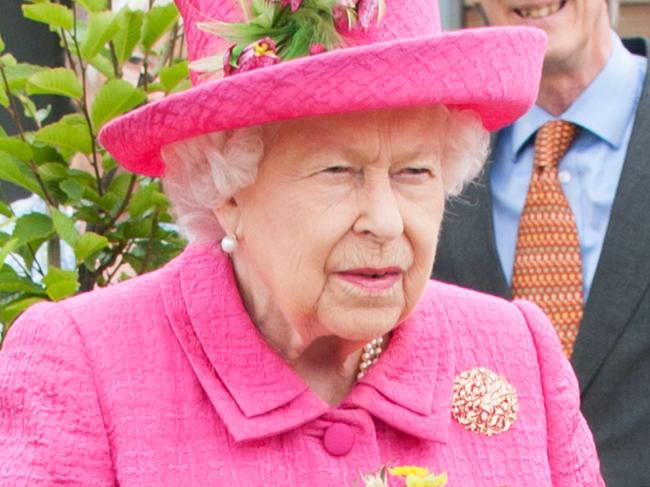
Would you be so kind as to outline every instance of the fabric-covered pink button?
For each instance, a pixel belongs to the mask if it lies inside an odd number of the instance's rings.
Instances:
[[[351,450],[354,443],[354,433],[351,427],[343,423],[333,423],[326,431],[323,440],[325,449],[333,456],[342,456],[347,454]]]

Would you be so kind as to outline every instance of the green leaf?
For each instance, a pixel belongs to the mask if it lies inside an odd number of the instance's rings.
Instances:
[[[113,41],[116,56],[119,62],[123,63],[131,57],[132,53],[140,38],[144,16],[144,12],[140,11],[132,11],[125,7],[118,13],[116,21],[120,27],[118,33],[114,36]]]
[[[51,68],[25,63],[14,63],[5,67],[5,73],[11,90],[15,92],[24,89],[28,79],[33,75],[40,72]]]
[[[9,107],[9,99],[7,95],[4,87],[0,87],[0,106],[7,108]]]
[[[189,75],[188,63],[187,61],[183,61],[168,67],[162,68],[159,73],[161,83],[166,91],[168,92],[172,91],[175,87]]]
[[[15,137],[0,137],[0,151],[3,151],[23,161],[29,161],[33,159],[33,153],[29,144]]]
[[[5,49],[5,44],[1,36],[0,37],[0,53],[2,53]]]
[[[14,158],[5,153],[0,152],[0,180],[4,180],[13,183],[41,196],[43,196],[42,191],[36,179],[26,166],[25,164],[18,161]]]
[[[26,87],[27,93],[31,95],[38,94],[54,94],[76,99],[82,97],[82,86],[75,74],[71,69],[65,68],[54,68],[41,71],[29,77]]]
[[[98,53],[93,59],[88,62],[95,68],[108,79],[115,79],[115,74],[113,65],[107,57],[101,53]]]
[[[15,301],[8,305],[3,308],[0,316],[0,319],[3,323],[8,324],[12,323],[22,312],[30,306],[45,299],[38,297],[30,297]]]
[[[54,229],[51,218],[46,215],[41,213],[29,213],[18,218],[13,232],[14,237],[18,238],[21,246],[33,241],[47,239],[53,234]]]
[[[123,80],[112,80],[107,83],[101,88],[97,94],[91,109],[91,116],[95,129],[99,130],[104,124],[117,116],[126,112],[142,103],[146,100],[146,96],[143,91],[136,88],[129,83]]]
[[[84,232],[81,236],[79,240],[74,247],[75,255],[78,262],[83,261],[95,253],[107,247],[109,243],[107,238],[99,235],[93,232]]]
[[[119,200],[123,200],[125,198],[132,179],[134,178],[134,175],[130,173],[121,173],[113,179],[109,186],[107,193],[113,193]]]
[[[146,50],[151,50],[157,41],[162,37],[165,32],[171,28],[178,18],[178,10],[173,2],[163,6],[156,6],[146,13],[142,33],[142,44]]]
[[[72,153],[77,152],[88,154],[92,153],[92,142],[87,125],[83,117],[79,115],[69,115],[64,117],[59,121],[44,127],[36,132],[35,136],[35,140],[45,144],[52,145],[58,148]]]
[[[38,171],[41,176],[44,180],[57,180],[62,179],[67,177],[68,175],[67,167],[65,165],[58,163],[51,162],[43,164],[38,167]]]
[[[24,292],[40,294],[42,289],[28,278],[20,276],[16,273],[16,271],[7,265],[0,266],[0,292]]]
[[[0,202],[0,215],[2,215],[8,218],[12,218],[13,217],[13,213],[9,206],[5,203],[1,201]]]
[[[88,26],[85,38],[80,47],[81,55],[83,59],[89,60],[95,57],[104,46],[117,32],[119,28],[119,24],[115,21],[116,15],[110,11],[90,13],[89,17]]]
[[[153,194],[156,190],[156,184],[150,184],[143,187],[136,192],[132,197],[129,206],[129,212],[132,218],[137,219],[141,217],[148,209],[156,205],[152,199]]]
[[[39,3],[41,4],[23,5],[22,8],[24,17],[39,22],[47,24],[51,31],[55,31],[61,28],[68,30],[72,30],[74,21],[73,12],[68,8],[60,4],[48,3]]]
[[[65,193],[71,201],[75,203],[81,200],[83,196],[86,188],[75,179],[66,179],[59,184],[59,186]]]
[[[8,255],[12,252],[18,247],[19,243],[19,238],[12,238],[5,243],[0,249],[0,265],[4,264],[4,262]]]
[[[59,269],[55,267],[49,267],[47,275],[43,278],[43,282],[46,286],[46,292],[50,299],[57,301],[74,294],[79,289],[78,274],[76,271],[68,271]]]
[[[107,8],[107,0],[75,0],[80,4],[89,12],[98,12],[102,10]]]
[[[79,233],[75,227],[74,220],[55,208],[51,208],[52,222],[56,231],[61,238],[72,247],[76,245],[80,238]]]

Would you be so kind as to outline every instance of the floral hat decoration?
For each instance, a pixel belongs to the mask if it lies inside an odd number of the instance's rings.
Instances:
[[[164,163],[159,153],[164,145],[202,134],[284,120],[357,111],[440,104],[476,111],[488,131],[498,129],[512,122],[527,111],[536,98],[547,37],[541,30],[525,27],[490,27],[441,32],[437,0],[175,0],[183,18],[194,85],[188,90],[146,105],[111,122],[100,132],[100,141],[124,167],[134,172],[152,176],[164,175]]]

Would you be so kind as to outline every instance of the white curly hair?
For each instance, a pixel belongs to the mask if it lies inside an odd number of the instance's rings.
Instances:
[[[257,176],[257,169],[282,121],[271,124],[211,133],[183,140],[163,147],[162,157],[166,165],[166,170],[163,180],[164,189],[171,202],[174,216],[181,232],[188,240],[193,242],[218,241],[225,235],[213,211],[243,188],[253,183]],[[430,110],[432,136],[441,138],[443,142],[442,153],[442,177],[446,195],[451,196],[459,194],[466,183],[471,180],[480,172],[488,152],[489,136],[474,111],[449,109],[441,104],[423,110]]]

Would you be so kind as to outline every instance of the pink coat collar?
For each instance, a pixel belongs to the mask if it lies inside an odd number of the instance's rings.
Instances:
[[[306,384],[265,342],[249,318],[240,298],[230,260],[213,245],[191,245],[170,269],[177,277],[165,280],[162,288],[166,311],[170,324],[207,395],[227,428],[236,441],[264,438],[291,430],[317,418],[332,408],[311,392]],[[446,443],[451,414],[453,350],[448,319],[435,295],[428,291],[414,314],[395,330],[390,345],[370,371],[363,377],[340,406],[353,405],[363,408],[374,416],[393,427],[416,437]],[[441,402],[440,397],[450,398]]]

